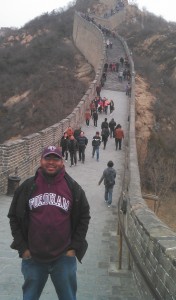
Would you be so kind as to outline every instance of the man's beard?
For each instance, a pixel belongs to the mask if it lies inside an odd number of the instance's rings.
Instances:
[[[57,175],[61,172],[61,169],[60,169],[53,173],[48,173],[43,169],[42,168],[42,173],[46,179],[51,180]]]

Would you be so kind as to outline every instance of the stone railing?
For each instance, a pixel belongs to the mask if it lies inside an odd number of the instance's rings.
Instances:
[[[130,243],[133,254],[132,258],[132,269],[141,294],[141,299],[147,300],[158,299],[162,300],[171,299],[176,299],[176,287],[175,283],[176,273],[176,234],[160,220],[157,217],[147,206],[142,196],[141,191],[140,178],[137,155],[135,129],[135,78],[134,65],[131,54],[125,41],[120,37],[130,61],[130,64],[132,68],[132,90],[130,110],[129,142],[129,147],[127,171],[128,175],[128,184],[127,191],[124,191],[128,196],[126,220],[126,236]]]
[[[80,127],[84,120],[85,111],[89,106],[91,101],[95,96],[96,87],[99,83],[101,78],[104,65],[106,58],[105,42],[101,31],[94,25],[85,20],[77,13],[75,14],[73,36],[75,44],[82,52],[86,58],[93,66],[96,72],[95,80],[92,82],[89,88],[77,106],[69,116],[60,122],[41,131],[14,141],[10,141],[0,145],[0,193],[3,194],[7,193],[8,177],[15,175],[15,171],[18,171],[18,175],[22,180],[34,174],[39,164],[42,149],[46,146],[51,145],[58,145],[59,142],[64,132],[68,126],[72,126],[73,129]],[[85,52],[84,49],[84,44],[85,46]]]

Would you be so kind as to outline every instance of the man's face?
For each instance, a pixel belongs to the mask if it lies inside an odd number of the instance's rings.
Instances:
[[[62,159],[59,157],[53,154],[51,154],[45,157],[46,158],[41,158],[40,165],[42,169],[43,169],[45,173],[49,175],[53,175],[57,174],[59,170],[63,167],[64,163],[63,164],[63,159]]]

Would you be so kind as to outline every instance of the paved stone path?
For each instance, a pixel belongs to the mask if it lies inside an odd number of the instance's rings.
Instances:
[[[120,84],[120,88],[117,88],[117,74],[110,74],[109,72],[107,81],[100,95],[114,100],[115,106],[114,112],[110,115],[109,111],[106,117],[103,113],[99,115],[98,128],[94,127],[92,120],[89,128],[83,123],[82,128],[89,141],[86,151],[86,157],[85,164],[78,163],[78,165],[71,168],[69,166],[69,162],[65,163],[67,172],[77,180],[84,189],[90,204],[91,218],[87,239],[89,244],[88,250],[83,260],[82,264],[78,264],[78,270],[77,274],[78,280],[78,289],[77,300],[135,300],[139,299],[137,290],[131,272],[127,270],[127,257],[126,250],[124,250],[122,271],[118,271],[118,241],[117,228],[118,224],[117,215],[117,204],[121,189],[121,180],[123,172],[124,160],[124,143],[121,151],[115,149],[115,143],[113,138],[108,140],[106,149],[104,151],[102,144],[100,151],[100,161],[98,162],[91,157],[92,150],[91,141],[97,130],[101,131],[101,124],[105,117],[110,121],[113,117],[117,123],[120,123],[126,134],[128,119],[128,113],[129,101],[124,92],[124,83]],[[11,250],[9,246],[12,240],[9,227],[9,222],[6,216],[11,202],[11,197],[5,196],[0,196],[0,239],[1,243],[0,252],[0,300],[22,300],[22,295],[21,288],[23,281],[20,269],[20,260],[16,251]],[[117,174],[116,183],[113,194],[113,205],[109,209],[104,201],[104,187],[103,183],[98,187],[98,183],[103,171],[107,166],[108,160],[113,160]],[[40,300],[56,300],[57,298],[54,288],[50,280],[48,280]],[[123,54],[123,49],[117,41],[113,40],[113,49],[108,49],[108,58],[111,54],[111,59],[114,59],[113,55],[119,58]]]

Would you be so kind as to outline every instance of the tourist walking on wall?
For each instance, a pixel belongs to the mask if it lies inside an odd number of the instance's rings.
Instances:
[[[87,249],[87,243],[85,239],[88,227],[90,217],[89,210],[89,205],[84,192],[80,185],[66,173],[61,151],[54,146],[50,146],[43,150],[40,162],[40,166],[35,175],[22,183],[15,192],[9,211],[8,216],[10,219],[10,226],[14,240],[11,247],[19,252],[19,255],[22,260],[22,272],[24,277],[23,292],[23,300],[39,300],[49,275],[53,283],[59,300],[76,300],[77,281],[76,276],[77,263],[76,256],[80,263]]]
[[[66,130],[65,132],[67,133],[69,140],[72,134],[73,135],[74,132],[71,126],[69,126]]]
[[[95,109],[93,112],[92,119],[93,117],[94,126],[97,127],[98,115],[97,111]]]
[[[107,75],[106,77],[106,72],[103,72],[101,79],[101,86],[103,87],[106,81]]]
[[[77,163],[77,159],[78,143],[76,139],[75,139],[73,135],[70,138],[68,146],[69,151],[70,155],[71,164],[70,166],[71,168],[74,164],[76,167]]]
[[[108,121],[107,123],[107,118],[105,118],[101,125],[101,129],[106,128],[110,127],[109,126]]]
[[[123,71],[121,69],[118,74],[118,78],[121,83],[123,80]]]
[[[93,112],[96,108],[95,101],[93,99],[90,104],[91,115],[92,117]]]
[[[100,98],[101,86],[100,84],[96,86],[97,97],[98,95]]]
[[[78,141],[79,157],[79,161],[82,161],[83,164],[85,161],[85,150],[88,143],[88,141],[87,137],[85,137],[83,130],[80,134],[80,135],[77,140]]]
[[[89,109],[87,109],[85,113],[85,118],[86,124],[89,128],[90,117],[91,119],[91,113]]]
[[[105,194],[104,195],[105,201],[108,205],[108,207],[110,207],[112,203],[112,198],[113,188],[115,184],[116,172],[112,165],[114,165],[112,161],[110,161],[107,163],[107,167],[103,172],[102,177],[101,177],[99,182],[98,184],[99,186],[104,179],[105,190]]]
[[[109,104],[110,108],[110,115],[114,110],[114,101],[112,100],[111,99]]]
[[[109,101],[107,98],[104,103],[104,111],[107,116],[108,111]]]
[[[118,124],[115,129],[114,134],[115,138],[115,142],[116,150],[117,150],[119,146],[119,150],[121,150],[122,140],[124,137],[124,133],[123,129],[122,129],[120,124]]]
[[[110,40],[108,38],[106,42],[106,47],[109,48],[110,44]]]
[[[130,98],[131,96],[131,85],[129,81],[126,86],[126,96],[127,94]]]
[[[62,149],[62,157],[64,157],[66,162],[67,162],[68,158],[68,145],[69,141],[67,133],[65,132],[61,139],[60,145]]]
[[[101,138],[99,132],[97,131],[95,136],[93,137],[92,144],[93,149],[92,150],[92,157],[93,159],[96,152],[96,160],[99,161],[99,148],[101,144]]]
[[[107,78],[107,76],[105,72],[103,72],[102,77],[103,81],[105,82]]]
[[[104,70],[107,74],[108,69],[108,65],[107,61],[104,65]]]
[[[116,121],[115,123],[114,119],[113,117],[109,123],[110,134],[110,138],[114,137],[114,132],[116,124]]]
[[[78,128],[74,130],[74,135],[73,133],[75,140],[76,138],[76,141],[79,136],[81,132],[81,127]]]
[[[123,67],[124,62],[124,58],[122,56],[120,59],[121,66]]]
[[[106,143],[107,145],[108,138],[110,134],[109,128],[103,128],[101,133],[103,145],[104,145],[104,150],[106,147]]]

